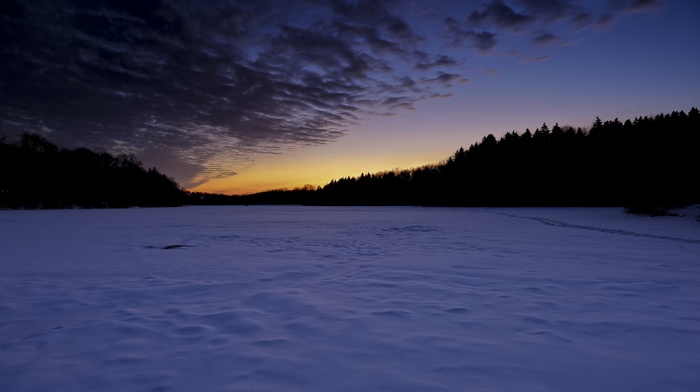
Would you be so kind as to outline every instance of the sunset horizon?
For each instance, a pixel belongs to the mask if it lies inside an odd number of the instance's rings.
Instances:
[[[299,3],[222,0],[203,5],[195,2],[87,3],[38,1],[11,1],[0,11],[3,27],[0,103],[2,134],[12,138],[24,132],[39,133],[61,146],[103,149],[115,154],[135,154],[146,167],[154,167],[176,180],[185,189],[210,193],[243,194],[308,185],[323,186],[333,179],[439,163],[461,147],[468,147],[486,135],[537,129],[543,123],[588,128],[595,118],[626,120],[700,106],[700,53],[694,49],[700,30],[694,16],[700,14],[700,4],[690,1],[634,0],[603,0],[592,2],[519,0],[464,2],[327,1]]]
[[[700,109],[700,0],[1,0],[0,7],[0,375],[1,392],[177,392],[534,391],[547,392],[700,391]]]

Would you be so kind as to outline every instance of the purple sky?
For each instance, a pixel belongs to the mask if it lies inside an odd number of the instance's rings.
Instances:
[[[303,1],[103,1],[9,0],[0,5],[0,109],[3,133],[11,137],[28,130],[42,133],[60,145],[98,147],[117,153],[134,153],[149,166],[155,166],[187,187],[214,192],[238,193],[305,184],[321,185],[337,177],[437,162],[461,146],[468,146],[488,133],[500,134],[537,127],[544,122],[586,127],[597,117],[623,119],[700,106],[700,2],[692,1],[632,0],[374,1],[309,0]]]

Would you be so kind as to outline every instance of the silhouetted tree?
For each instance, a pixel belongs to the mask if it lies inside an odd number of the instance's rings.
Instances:
[[[467,149],[461,148],[441,163],[407,170],[397,170],[337,179],[319,189],[302,194],[286,191],[277,192],[273,202],[283,203],[293,200],[302,204],[395,205],[512,206],[643,206],[662,206],[700,203],[700,193],[696,178],[699,167],[697,152],[700,148],[700,112],[693,107],[689,113],[679,112],[651,117],[642,117],[622,122],[618,119],[604,122],[597,116],[589,131],[556,124],[550,129],[545,122],[532,134],[528,128],[522,135],[511,131],[497,140],[491,133]],[[264,193],[247,197],[244,202],[252,204],[262,200],[273,200]]]
[[[333,180],[321,188],[305,187],[290,190],[278,190],[243,196],[210,195],[198,193],[188,194],[187,203],[198,204],[307,204],[330,205],[413,205],[436,206],[626,206],[632,211],[663,211],[663,207],[700,203],[700,187],[696,178],[700,164],[697,158],[700,147],[700,111],[693,107],[687,114],[681,111],[649,117],[640,117],[622,122],[617,119],[604,122],[597,116],[589,130],[556,124],[550,129],[545,122],[532,133],[528,128],[522,134],[512,131],[498,139],[490,133],[466,149],[461,147],[443,162],[405,170],[394,170],[376,173],[361,173],[359,177],[346,177]],[[122,158],[116,166],[124,165]]]
[[[182,205],[185,195],[175,181],[153,169],[145,170],[134,155],[122,155],[115,157],[104,151],[97,152],[84,148],[68,149],[59,147],[38,134],[26,133],[21,135],[17,142],[8,142],[6,138],[0,140],[0,207],[9,208],[68,208],[76,206],[86,208],[143,206],[171,206]]]

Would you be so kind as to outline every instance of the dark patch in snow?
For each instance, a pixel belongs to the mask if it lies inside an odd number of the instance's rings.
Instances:
[[[438,230],[433,227],[428,226],[416,225],[408,225],[410,226],[399,227],[395,227],[384,230],[388,232],[415,233],[425,233],[434,232]]]
[[[453,307],[455,308],[450,308],[445,310],[445,312],[454,314],[465,313],[469,313],[469,309],[462,307]]]
[[[171,244],[173,245],[159,246],[147,246],[144,248],[151,249],[155,249],[170,250],[172,249],[187,248],[192,246],[181,244]]]
[[[173,245],[168,245],[163,247],[162,249],[168,250],[169,249],[174,249],[186,247],[190,247],[189,246],[180,244],[175,244]]]
[[[388,310],[372,312],[371,313],[372,315],[389,317],[404,318],[411,316],[411,312],[403,310],[394,309],[390,309]]]

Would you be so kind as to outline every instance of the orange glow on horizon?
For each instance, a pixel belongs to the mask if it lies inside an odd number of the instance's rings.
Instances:
[[[211,180],[198,186],[189,189],[190,191],[236,195],[250,194],[277,189],[291,189],[308,185],[323,187],[332,180],[347,177],[357,177],[364,173],[375,173],[397,169],[404,170],[438,163],[448,158],[460,147],[466,147],[484,137],[484,129],[505,129],[504,133],[513,129],[511,125],[493,125],[491,117],[483,121],[472,120],[470,127],[477,130],[471,133],[459,118],[442,117],[438,131],[432,119],[421,117],[419,112],[405,112],[398,116],[373,118],[372,126],[361,125],[352,129],[342,138],[331,143],[317,146],[308,146],[285,154],[257,156],[252,165],[240,171],[235,176]],[[434,106],[442,110],[456,110],[460,103],[452,103],[453,107],[444,102],[428,102],[421,104],[421,108],[429,109]]]
[[[409,154],[391,159],[368,156],[357,156],[339,157],[335,159],[328,159],[322,155],[309,156],[299,152],[284,156],[277,156],[264,158],[259,160],[249,168],[232,177],[214,179],[187,190],[195,192],[217,193],[233,195],[243,195],[278,189],[291,189],[308,185],[323,187],[332,180],[347,177],[355,177],[365,173],[374,173],[397,169],[409,169],[439,162],[447,157],[446,153],[423,154]]]

